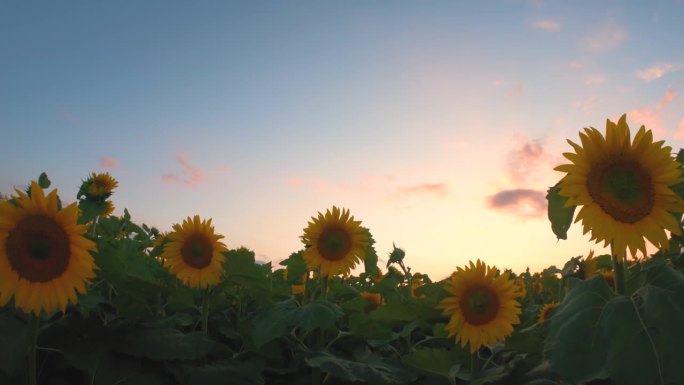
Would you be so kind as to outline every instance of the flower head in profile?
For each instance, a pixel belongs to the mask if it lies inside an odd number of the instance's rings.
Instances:
[[[175,224],[172,232],[165,237],[166,241],[162,243],[164,248],[161,258],[171,273],[188,286],[194,288],[205,288],[209,286],[218,284],[222,280],[224,255],[222,253],[227,251],[226,247],[220,240],[224,236],[214,233],[214,228],[211,223],[211,219],[207,220],[200,220],[200,216],[196,215],[192,218],[188,217],[182,224]]]
[[[668,248],[668,239],[665,230],[681,236],[680,224],[673,214],[684,212],[684,201],[672,190],[672,186],[684,181],[680,165],[671,155],[672,149],[661,141],[654,142],[651,131],[642,126],[632,140],[625,114],[616,123],[607,120],[605,136],[595,128],[587,128],[580,135],[581,145],[568,141],[575,151],[563,154],[571,163],[558,166],[555,170],[567,173],[560,181],[559,194],[567,198],[566,207],[581,206],[574,222],[582,221],[584,234],[591,233],[592,240],[613,246],[613,253],[620,258],[625,257],[628,249],[633,257],[639,251],[646,255],[645,238],[656,247],[663,249]]]
[[[304,235],[300,238],[306,247],[302,256],[309,270],[320,269],[321,276],[330,276],[340,274],[347,274],[360,262],[364,260],[369,240],[368,234],[361,226],[361,222],[356,220],[349,214],[349,210],[341,209],[333,206],[332,210],[327,210],[325,214],[319,212],[317,217],[313,217],[304,230]]]
[[[103,201],[110,197],[117,186],[118,188],[118,182],[110,174],[105,172],[106,173],[92,173],[82,184],[79,191],[79,197],[84,196],[88,199],[94,201]]]
[[[61,209],[56,188],[46,196],[39,184],[33,181],[29,189],[30,195],[17,190],[18,196],[11,201],[0,201],[0,305],[4,305],[13,297],[16,306],[26,312],[38,315],[42,312],[51,313],[58,310],[65,312],[68,303],[76,304],[78,300],[77,294],[86,292],[86,283],[95,276],[94,270],[95,266],[91,253],[97,249],[95,243],[85,237],[86,227],[78,224],[79,210],[75,203]]]
[[[469,344],[471,352],[476,352],[480,347],[502,340],[513,332],[513,325],[519,324],[520,305],[516,298],[520,295],[514,281],[509,279],[508,273],[499,274],[497,269],[486,265],[478,259],[476,263],[470,262],[469,266],[458,268],[447,281],[444,289],[450,294],[437,305],[450,318],[446,328],[450,337],[455,336],[456,340],[464,347]]]
[[[541,324],[547,321],[551,318],[553,311],[558,307],[559,303],[557,302],[552,302],[544,305],[541,309],[539,313],[538,319],[538,323]]]

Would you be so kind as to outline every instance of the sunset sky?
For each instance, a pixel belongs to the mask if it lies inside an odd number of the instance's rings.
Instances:
[[[127,208],[135,220],[167,230],[191,214],[212,219],[230,249],[243,245],[255,251],[259,260],[278,262],[303,246],[299,238],[310,217],[335,205],[345,207],[372,232],[381,261],[385,261],[394,243],[407,251],[406,264],[438,280],[477,257],[501,268],[540,270],[552,264],[561,265],[570,257],[602,250],[573,226],[567,241],[557,241],[546,217],[545,191],[563,175],[553,170],[583,127],[605,128],[605,121],[625,114],[633,130],[644,124],[676,151],[684,145],[684,1],[256,1],[145,1],[0,2],[0,192],[10,193],[46,171],[66,201],[74,201],[79,184],[92,172],[110,172],[120,183],[113,197],[117,215]]]

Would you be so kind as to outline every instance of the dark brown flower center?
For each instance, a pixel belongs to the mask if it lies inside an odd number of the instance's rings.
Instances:
[[[462,295],[459,304],[463,316],[466,322],[473,325],[480,325],[488,323],[496,318],[499,311],[500,303],[497,295],[492,288],[485,286],[475,286],[466,290]]]
[[[186,264],[197,269],[201,269],[210,265],[213,254],[213,247],[212,243],[205,235],[199,234],[194,234],[185,239],[181,248],[181,255]]]
[[[352,246],[352,242],[350,234],[343,228],[332,227],[324,229],[318,239],[318,249],[321,256],[323,258],[330,261],[337,261],[345,258],[351,250]]]
[[[619,160],[612,162],[608,161],[594,166],[587,176],[587,188],[591,197],[603,210],[607,214],[619,222],[628,223],[635,223],[649,215],[655,205],[655,194],[651,176],[640,164],[632,160]]]
[[[70,240],[68,235],[65,231],[54,219],[44,215],[37,214],[27,216],[20,220],[9,232],[5,243],[6,251],[11,267],[19,276],[32,282],[47,282],[62,275],[69,265],[70,255]]]

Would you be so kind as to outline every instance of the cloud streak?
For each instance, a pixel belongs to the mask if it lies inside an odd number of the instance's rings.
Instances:
[[[546,212],[547,203],[544,192],[530,189],[510,189],[500,191],[492,195],[487,198],[487,204],[490,209],[503,211],[525,218],[533,218],[543,216]]]
[[[651,129],[655,135],[661,137],[665,135],[666,131],[663,124],[664,111],[674,100],[678,95],[670,89],[668,89],[658,103],[650,105],[646,105],[635,108],[628,112],[628,116],[629,120],[633,121],[639,125],[644,125],[647,129]]]
[[[642,69],[636,71],[636,76],[640,79],[649,82],[658,79],[662,77],[666,74],[672,72],[682,69],[682,66],[676,66],[670,63],[659,63],[646,68]]]
[[[106,169],[110,170],[117,169],[120,165],[118,160],[114,158],[105,156],[105,157],[100,158],[100,166]]]
[[[625,28],[617,25],[612,25],[605,25],[591,32],[583,37],[581,41],[581,45],[590,52],[597,53],[603,53],[614,49],[620,46],[627,40],[628,34]]]
[[[559,22],[553,19],[538,19],[531,22],[530,26],[535,29],[544,31],[549,32],[559,32],[561,26]]]
[[[444,183],[423,183],[420,184],[409,186],[399,188],[397,191],[389,195],[387,199],[405,198],[419,196],[429,196],[437,198],[443,198],[447,196],[449,192],[448,186]]]
[[[191,165],[186,154],[180,154],[177,158],[181,168],[180,174],[172,173],[162,175],[161,178],[162,182],[169,184],[185,185],[190,187],[198,185],[207,180],[204,169]]]
[[[526,182],[533,176],[538,174],[541,167],[546,167],[550,162],[552,157],[544,148],[538,140],[528,140],[519,149],[509,152],[507,156],[507,170],[510,177],[514,182],[520,184]]]

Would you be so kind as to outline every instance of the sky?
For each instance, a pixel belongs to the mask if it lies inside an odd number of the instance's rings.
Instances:
[[[566,162],[562,156],[584,127],[593,126],[604,132],[606,119],[617,120],[624,112],[633,131],[643,124],[677,151],[684,143],[684,1],[226,1],[49,2],[0,0],[0,192],[10,193],[46,172],[64,200],[74,201],[79,185],[91,172],[110,172],[120,183],[112,198],[118,215],[126,207],[135,221],[165,230],[195,214],[211,219],[229,248],[249,247],[261,261],[279,262],[302,247],[300,237],[312,216],[335,205],[346,208],[372,232],[382,265],[395,244],[406,250],[406,265],[437,280],[476,258],[501,268],[541,270],[551,265],[562,266],[570,257],[604,251],[573,225],[566,240],[556,240],[546,215],[545,191],[563,176],[552,168]]]

